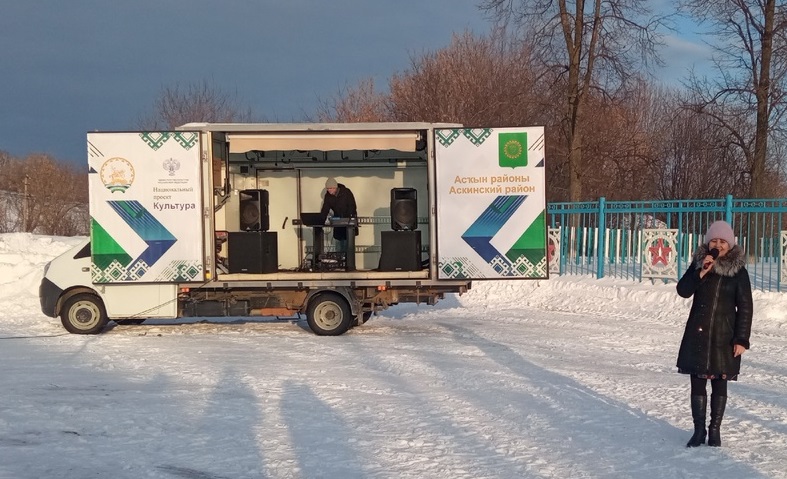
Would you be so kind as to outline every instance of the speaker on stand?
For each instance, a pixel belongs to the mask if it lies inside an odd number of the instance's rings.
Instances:
[[[405,230],[406,231],[412,231],[417,229],[417,190],[413,188],[392,188],[391,193],[390,207],[391,215],[391,228],[395,231]]]
[[[381,231],[381,255],[378,270],[383,271],[421,271],[421,232],[417,230],[417,190],[413,188],[392,188],[391,193],[390,207],[391,215],[391,227],[393,231]]]
[[[268,231],[270,227],[269,210],[269,194],[267,190],[261,189],[249,189],[239,191],[240,206],[239,211],[240,229],[243,231]]]

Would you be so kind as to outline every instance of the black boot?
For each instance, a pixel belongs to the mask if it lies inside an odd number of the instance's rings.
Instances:
[[[707,396],[703,395],[691,395],[691,408],[694,427],[694,433],[686,445],[688,447],[697,447],[705,443],[706,435],[707,434],[705,425],[707,404]]]
[[[727,396],[718,396],[712,393],[711,400],[710,422],[708,430],[708,446],[717,447],[721,447],[720,428],[726,406]]]

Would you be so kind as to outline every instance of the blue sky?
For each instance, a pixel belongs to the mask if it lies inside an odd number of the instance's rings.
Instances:
[[[226,0],[222,2],[202,0],[135,0],[131,2],[108,2],[104,0],[29,0],[5,2],[0,20],[0,130],[0,149],[20,157],[40,151],[77,164],[85,162],[85,132],[133,129],[137,119],[150,112],[154,99],[163,87],[208,81],[223,91],[236,94],[239,101],[250,106],[254,114],[268,121],[303,121],[305,114],[313,113],[319,99],[325,99],[362,78],[372,77],[383,87],[392,73],[408,69],[410,56],[447,46],[453,33],[469,29],[479,34],[488,31],[489,23],[477,9],[477,0],[330,0]],[[691,37],[670,38],[664,56],[669,66],[657,75],[670,82],[678,78],[692,63],[707,56],[707,49]]]

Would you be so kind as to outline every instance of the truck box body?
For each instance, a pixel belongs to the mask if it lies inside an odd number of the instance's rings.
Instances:
[[[305,312],[317,334],[340,334],[352,325],[361,324],[374,312],[400,302],[434,303],[446,293],[467,291],[473,279],[547,279],[544,128],[464,128],[459,125],[420,123],[298,124],[220,124],[192,123],[170,132],[104,132],[87,134],[91,223],[89,257],[73,258],[79,251],[72,251],[54,261],[45,277],[49,294],[49,315],[60,315],[71,332],[96,332],[108,319],[136,321],[151,317],[266,315],[282,316]],[[329,177],[353,191],[357,206],[357,219],[319,216]],[[348,232],[347,250],[331,238],[336,227]],[[80,273],[69,277],[69,268]]]

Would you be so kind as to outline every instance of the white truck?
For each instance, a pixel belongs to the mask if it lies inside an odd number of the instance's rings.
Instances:
[[[447,293],[465,293],[476,279],[544,279],[548,277],[543,128],[468,128],[454,124],[415,123],[299,124],[238,124],[190,123],[169,132],[92,132],[87,134],[91,225],[91,238],[47,264],[39,293],[43,313],[60,318],[65,329],[74,334],[99,334],[109,322],[138,323],[150,318],[265,316],[290,317],[305,313],[310,328],[318,335],[338,335],[364,322],[374,313],[395,304],[409,302],[433,304]],[[321,211],[327,178],[334,178],[354,193],[358,217],[342,218]],[[342,228],[349,232],[347,245],[336,245],[330,232]]]

